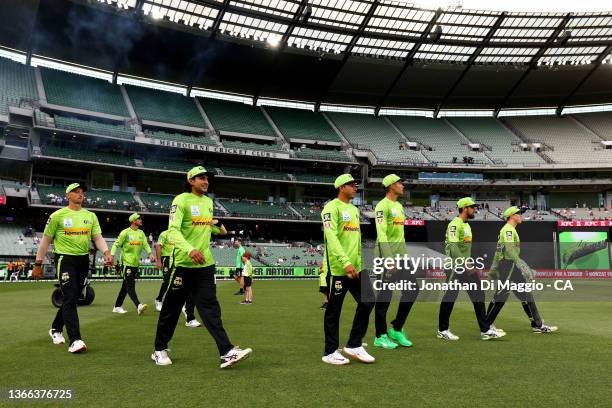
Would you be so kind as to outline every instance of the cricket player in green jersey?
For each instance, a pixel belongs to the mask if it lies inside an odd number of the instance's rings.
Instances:
[[[173,364],[168,355],[168,345],[174,333],[182,307],[188,294],[192,296],[203,323],[215,341],[220,355],[220,367],[225,368],[245,359],[253,352],[250,348],[242,349],[233,345],[230,341],[221,321],[221,309],[216,296],[215,263],[211,250],[210,242],[211,234],[227,235],[224,225],[217,226],[218,220],[213,219],[213,200],[207,196],[210,174],[203,166],[196,166],[187,173],[188,191],[174,198],[169,215],[169,233],[175,247],[171,262],[170,281],[159,317],[155,341],[155,350],[151,356],[157,365]]]
[[[119,247],[121,251],[120,257],[121,273],[123,280],[121,288],[112,311],[114,313],[123,314],[128,312],[122,306],[127,293],[137,308],[138,315],[142,315],[149,305],[140,303],[135,288],[136,279],[140,265],[141,256],[143,249],[147,254],[152,262],[156,260],[147,241],[147,237],[140,228],[143,224],[142,219],[138,213],[132,213],[129,218],[130,226],[122,231],[112,246],[111,253],[114,256]]]
[[[237,250],[235,265],[235,269],[233,273],[230,272],[230,275],[239,283],[240,287],[239,291],[233,294],[235,295],[244,295],[244,279],[242,279],[242,273],[244,266],[243,262],[242,257],[245,252],[245,250],[241,243],[241,241],[238,237],[234,242],[234,246],[238,249]]]
[[[446,270],[448,283],[456,282],[472,284],[477,288],[467,292],[473,305],[482,340],[494,339],[503,337],[505,333],[491,328],[486,318],[485,302],[485,295],[480,284],[480,278],[476,269],[464,267],[470,262],[473,237],[468,221],[475,217],[477,206],[471,197],[465,197],[456,202],[459,213],[448,225],[446,233],[445,246],[446,257],[452,259],[454,268]],[[443,297],[439,312],[439,328],[437,337],[444,340],[456,341],[460,338],[449,330],[449,321],[459,290],[450,288]],[[461,268],[456,267],[461,265]]]
[[[33,277],[42,277],[42,263],[49,246],[53,241],[54,247],[56,269],[62,295],[62,305],[58,310],[49,332],[54,344],[64,344],[65,340],[62,333],[65,325],[70,342],[69,352],[76,353],[87,351],[87,347],[81,337],[77,309],[77,302],[82,291],[89,271],[89,259],[90,241],[94,241],[96,248],[104,254],[106,263],[112,265],[113,258],[101,234],[101,228],[97,217],[94,213],[82,208],[86,186],[80,183],[73,183],[68,186],[65,191],[69,206],[58,210],[51,214],[47,222],[37,253],[33,273]]]
[[[377,237],[374,256],[378,258],[393,258],[397,255],[403,256],[406,252],[406,248],[404,231],[405,217],[404,208],[398,200],[404,193],[404,185],[401,178],[395,174],[389,174],[384,178],[382,183],[387,195],[375,206],[375,218]],[[404,347],[412,347],[412,342],[406,337],[403,327],[419,292],[415,272],[411,270],[397,270],[393,268],[384,272],[382,277],[382,281],[409,281],[414,282],[415,290],[403,289],[398,307],[396,317],[391,323],[391,327],[387,331],[387,313],[392,296],[392,290],[378,290],[375,308],[375,318],[376,336],[374,342],[374,346],[386,349],[395,349],[400,345]]]
[[[330,201],[324,206],[322,213],[325,247],[325,251],[323,263],[324,272],[329,274],[329,300],[324,319],[325,346],[322,361],[329,364],[340,365],[348,364],[349,360],[342,355],[338,349],[339,345],[339,332],[340,316],[344,299],[347,292],[351,293],[357,304],[353,325],[347,344],[342,350],[350,357],[357,359],[365,363],[372,363],[376,360],[368,353],[362,345],[362,340],[368,330],[369,316],[374,306],[374,301],[364,301],[364,299],[374,299],[373,289],[367,272],[362,273],[362,255],[360,221],[359,209],[349,202],[355,197],[357,190],[357,183],[350,174],[344,174],[336,178],[334,185],[338,192],[337,198]]]
[[[518,207],[512,206],[505,210],[503,215],[507,222],[500,231],[494,259],[489,274],[490,279],[501,281],[520,283],[530,282],[535,279],[535,272],[520,256],[520,240],[516,228],[522,222],[521,211]],[[514,294],[521,302],[523,308],[531,323],[532,331],[536,333],[551,333],[558,330],[558,326],[550,326],[543,323],[531,292],[521,292],[514,290]],[[497,290],[487,310],[487,319],[492,328],[497,317],[508,298],[510,291],[507,289]]]
[[[166,230],[159,234],[158,240],[155,246],[156,264],[157,268],[162,272],[163,280],[157,297],[155,302],[157,312],[161,311],[163,298],[168,288],[170,276],[170,261],[172,253],[174,249],[174,243],[168,236],[169,231]],[[187,296],[186,302],[182,310],[186,320],[185,325],[186,327],[195,328],[200,327],[201,323],[195,318],[195,305],[191,297],[192,296]]]

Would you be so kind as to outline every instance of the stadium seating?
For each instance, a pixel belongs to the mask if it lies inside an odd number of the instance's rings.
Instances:
[[[552,209],[552,214],[557,214],[560,218],[564,219],[575,220],[612,220],[612,209],[604,208],[584,208],[581,207],[577,208],[556,208]]]
[[[236,140],[224,140],[222,143],[224,147],[229,148],[252,150],[271,152],[287,153],[280,144],[272,144],[254,143],[244,142]]]
[[[218,200],[225,209],[227,209],[231,216],[249,218],[268,218],[272,219],[276,218],[287,219],[298,219],[298,216],[285,204],[255,201],[232,199],[220,199]]]
[[[223,175],[228,176],[240,177],[255,178],[260,178],[276,180],[289,180],[287,173],[278,171],[270,170],[260,167],[255,168],[253,167],[247,167],[231,166],[223,165],[221,168]]]
[[[297,139],[337,142],[342,141],[322,115],[308,110],[283,108],[279,107],[266,107],[264,108],[285,138],[290,140]]]
[[[126,117],[130,117],[119,87],[103,80],[41,67],[40,69],[43,82],[48,103],[116,115]]]
[[[143,166],[148,168],[173,171],[186,172],[191,168],[197,164],[195,163],[177,160],[175,159],[143,159]]]
[[[316,160],[343,161],[343,162],[350,161],[354,161],[350,159],[345,151],[332,150],[322,149],[315,149],[303,147],[295,150],[296,157],[301,158]]]
[[[527,117],[508,117],[503,120],[521,133],[532,142],[544,143],[552,149],[543,152],[556,163],[610,163],[612,159],[612,150],[602,149],[599,138],[595,135],[591,134],[569,117],[541,116],[531,116]]]
[[[554,213],[548,211],[538,210],[526,210],[522,215],[523,221],[555,221],[559,219]]]
[[[261,111],[259,107],[252,106],[241,103],[221,100],[199,98],[202,105],[215,130],[251,134],[270,136],[277,136]]]
[[[486,152],[491,158],[500,163],[515,164],[541,164],[546,162],[537,153],[530,151],[523,151],[519,145],[521,142],[519,138],[505,128],[495,118],[469,118],[457,117],[447,119],[473,142],[485,145],[491,149]]]
[[[70,147],[61,147],[53,145],[47,145],[42,148],[43,155],[47,156],[71,159],[76,160],[120,165],[133,167],[134,163],[133,159],[124,155],[101,152]]]
[[[34,100],[38,99],[38,93],[36,87],[35,78],[33,69],[22,64],[1,58],[0,61],[0,115],[8,115],[10,105],[15,106],[20,106],[21,100],[24,99]]]
[[[294,172],[292,174],[297,181],[306,182],[333,183],[337,175],[330,174],[308,173],[300,173]]]
[[[32,256],[37,247],[36,238],[32,237],[24,237],[23,234],[24,227],[13,225],[0,225],[0,256],[9,256],[13,257],[24,256]]]
[[[586,126],[595,133],[605,140],[612,140],[612,112],[598,112],[596,113],[587,113],[575,115],[573,117]]]
[[[216,145],[216,143],[213,139],[208,136],[202,135],[189,135],[178,133],[174,133],[158,130],[144,130],[145,137],[182,142],[196,144]]]
[[[152,212],[161,213],[167,213],[170,207],[175,196],[173,195],[160,194],[150,193],[139,193],[139,196],[144,204],[148,211]]]
[[[409,207],[404,207],[405,213],[406,218],[414,220],[433,220],[435,219],[432,215],[428,213],[424,207],[413,206]]]
[[[327,114],[347,140],[356,148],[371,150],[378,159],[391,162],[411,163],[420,163],[428,161],[419,152],[410,150],[400,150],[400,141],[404,141],[400,135],[382,118],[370,115],[364,115],[358,114],[329,112]]]
[[[140,119],[202,128],[206,127],[204,120],[193,99],[177,93],[160,91],[152,89],[130,86],[125,86],[133,107],[137,115]]]
[[[434,162],[445,163],[452,163],[455,157],[460,164],[465,156],[474,157],[474,163],[483,164],[489,164],[492,162],[481,152],[475,151],[471,151],[460,135],[443,120],[438,120],[421,117],[394,116],[389,118],[406,137],[410,141],[417,142],[429,147],[433,150],[424,149],[420,151],[430,160]]]
[[[321,221],[321,212],[322,208],[321,204],[315,203],[303,203],[296,202],[294,203],[290,203],[291,207],[300,213],[300,214],[304,219]]]
[[[93,134],[130,140],[134,140],[135,134],[126,124],[117,124],[117,125],[106,123],[97,122],[92,120],[82,120],[70,117],[66,117],[55,115],[54,119],[55,127],[57,128]]]
[[[85,194],[85,201],[83,206],[87,208],[96,208],[120,210],[137,211],[140,209],[132,194],[128,192],[122,192],[107,190],[102,190],[90,189]],[[65,187],[58,187],[39,185],[38,190],[42,204],[62,206],[67,204],[65,197]]]

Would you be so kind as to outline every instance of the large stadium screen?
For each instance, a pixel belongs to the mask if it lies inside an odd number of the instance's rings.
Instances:
[[[594,270],[610,270],[609,240],[607,231],[564,231],[559,233],[559,243],[560,263],[561,269]]]

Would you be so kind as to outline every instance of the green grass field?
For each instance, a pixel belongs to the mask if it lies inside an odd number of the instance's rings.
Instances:
[[[255,303],[251,306],[240,306],[234,282],[220,282],[217,287],[225,326],[234,344],[255,349],[250,359],[228,370],[219,370],[216,346],[204,328],[192,329],[184,327],[182,317],[171,345],[172,366],[158,367],[150,360],[157,318],[153,303],[160,281],[142,281],[137,284],[138,297],[151,306],[145,315],[138,317],[133,305],[126,302],[127,315],[112,314],[111,310],[119,286],[118,282],[95,282],[96,298],[92,305],[79,308],[82,335],[90,350],[81,355],[69,355],[67,347],[53,345],[47,333],[55,311],[50,302],[51,283],[0,284],[1,360],[0,389],[4,390],[0,406],[60,406],[59,402],[34,401],[11,403],[6,398],[6,390],[12,388],[72,389],[76,398],[65,406],[112,407],[156,407],[185,406],[220,407],[295,407],[518,406],[611,406],[610,364],[612,356],[611,302],[541,303],[540,308],[544,319],[560,326],[560,332],[549,335],[532,334],[519,303],[513,301],[504,309],[496,323],[509,333],[502,341],[480,341],[471,303],[456,303],[450,328],[462,338],[459,342],[449,343],[436,339],[438,303],[426,302],[416,304],[407,323],[407,332],[415,344],[414,348],[390,351],[373,348],[373,314],[366,342],[377,361],[372,366],[356,363],[340,367],[325,365],[320,361],[323,344],[321,298],[315,281],[257,281],[254,287]],[[341,342],[346,340],[355,304],[349,296],[345,304],[341,330]]]

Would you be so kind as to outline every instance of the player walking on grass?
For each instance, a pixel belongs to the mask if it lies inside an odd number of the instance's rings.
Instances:
[[[339,196],[326,204],[322,211],[325,246],[324,262],[324,271],[330,275],[329,284],[329,302],[325,310],[324,323],[325,345],[322,361],[329,364],[340,365],[348,364],[349,360],[342,355],[338,349],[339,345],[339,332],[340,316],[344,299],[347,292],[351,293],[357,303],[352,329],[347,343],[343,350],[349,357],[357,359],[365,363],[373,363],[376,359],[369,354],[362,345],[362,340],[368,330],[369,316],[374,306],[373,301],[364,301],[364,299],[373,299],[374,295],[372,286],[367,272],[362,273],[360,218],[359,210],[349,202],[355,197],[357,190],[357,184],[350,174],[343,174],[336,179],[334,184]]]
[[[149,305],[140,303],[135,288],[135,284],[139,269],[142,251],[144,249],[151,261],[155,261],[155,256],[153,255],[144,232],[139,228],[143,224],[142,219],[139,214],[133,213],[129,218],[130,226],[122,231],[112,246],[111,253],[114,256],[118,248],[121,248],[120,261],[121,268],[120,271],[123,282],[112,311],[113,313],[124,314],[128,312],[122,306],[127,294],[136,306],[138,315],[142,315]]]
[[[221,319],[221,310],[216,295],[215,265],[210,246],[211,234],[227,234],[226,228],[216,226],[217,220],[213,220],[213,202],[206,194],[208,190],[210,173],[202,166],[195,166],[187,174],[189,192],[178,195],[172,202],[169,219],[169,235],[175,244],[175,248],[171,262],[170,281],[159,317],[155,341],[155,350],[150,357],[159,365],[173,364],[168,355],[168,345],[174,333],[182,307],[189,293],[192,297],[205,326],[215,341],[220,355],[220,367],[225,368],[247,358],[252,352],[251,348],[241,349],[233,345],[228,338]]]
[[[240,289],[233,295],[243,295],[245,290],[244,281],[242,278],[242,272],[244,267],[243,256],[245,252],[244,248],[241,244],[241,240],[237,238],[234,242],[234,245],[237,249],[236,259],[235,266],[236,266],[233,274],[232,275],[239,285]]]
[[[82,208],[86,186],[79,183],[72,183],[65,190],[68,202],[68,206],[52,213],[47,222],[37,253],[32,277],[42,278],[42,263],[49,246],[53,241],[54,247],[56,269],[62,295],[62,305],[58,310],[49,332],[54,344],[64,344],[63,329],[66,326],[70,344],[68,351],[72,353],[86,352],[87,348],[81,337],[77,307],[77,302],[82,292],[89,269],[89,255],[90,243],[92,238],[97,248],[104,254],[107,265],[112,263],[113,258],[101,234],[101,230],[97,216],[92,212]]]
[[[466,266],[466,259],[471,259],[471,251],[473,238],[471,228],[468,221],[474,218],[476,210],[476,204],[471,197],[465,197],[456,202],[459,213],[448,225],[446,233],[445,246],[446,257],[452,259],[454,265]],[[485,304],[485,295],[480,286],[480,278],[476,270],[467,268],[463,271],[456,267],[446,271],[447,277],[447,282],[475,283],[478,288],[467,292],[473,305],[482,340],[487,340],[499,338],[505,336],[505,332],[491,329],[486,317]],[[439,310],[439,325],[438,338],[453,341],[460,339],[455,335],[449,330],[449,320],[459,291],[455,289],[448,289],[444,295]]]
[[[494,280],[521,283],[529,282],[535,279],[535,273],[520,256],[520,240],[516,228],[522,222],[521,211],[518,207],[512,206],[505,210],[503,215],[507,222],[500,231],[496,250],[491,269],[489,273],[489,278]],[[536,333],[550,333],[558,330],[558,326],[550,326],[543,323],[531,292],[520,292],[515,290],[514,294],[521,302],[523,308],[531,323],[532,331]],[[497,290],[487,309],[487,319],[492,328],[497,317],[508,298],[510,291],[507,289]]]
[[[161,311],[163,298],[167,290],[170,277],[170,260],[174,247],[174,243],[168,236],[168,230],[165,230],[159,235],[157,243],[155,246],[156,252],[156,267],[162,272],[163,276],[162,284],[155,302],[156,308],[157,311]],[[182,310],[186,320],[185,326],[192,328],[200,327],[201,323],[195,318],[195,306],[190,295],[188,296],[185,305]]]
[[[382,183],[387,195],[377,204],[375,211],[377,238],[374,257],[393,258],[397,255],[403,256],[406,252],[404,229],[405,216],[403,205],[397,200],[403,195],[404,186],[400,177],[395,174],[390,174],[384,178]],[[392,296],[392,290],[382,290],[377,293],[375,309],[375,317],[376,337],[374,341],[374,346],[386,349],[395,349],[399,345],[405,347],[412,347],[412,343],[406,336],[403,327],[413,305],[419,293],[418,285],[415,290],[403,290],[398,307],[396,317],[391,323],[391,327],[387,331],[387,313]],[[411,281],[417,284],[415,271],[390,269],[384,272],[383,281]]]
[[[242,256],[242,263],[244,264],[241,276],[245,293],[245,299],[239,304],[248,305],[253,303],[252,279],[253,281],[253,269],[251,261],[251,255],[249,252],[245,251]]]

